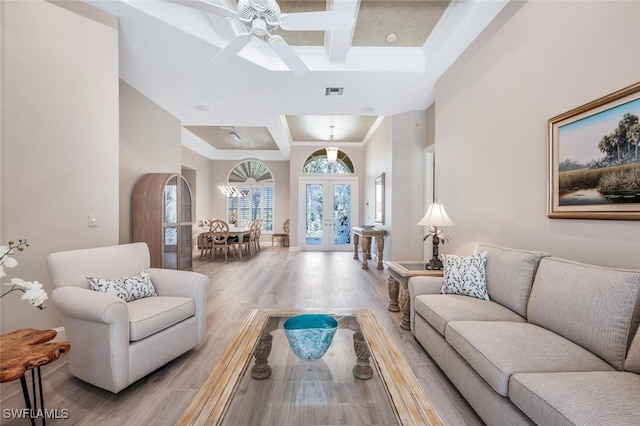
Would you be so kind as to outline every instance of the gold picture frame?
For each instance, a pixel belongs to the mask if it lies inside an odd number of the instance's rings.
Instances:
[[[554,218],[640,220],[640,82],[549,119],[548,124],[549,164],[547,217]]]
[[[385,220],[385,174],[383,173],[375,179],[375,217],[374,221],[377,223],[384,224]]]

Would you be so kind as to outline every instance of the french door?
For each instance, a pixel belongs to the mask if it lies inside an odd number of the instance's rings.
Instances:
[[[300,237],[302,250],[352,250],[351,231],[352,219],[357,217],[357,177],[341,177],[325,177],[319,178],[301,177],[299,187]]]

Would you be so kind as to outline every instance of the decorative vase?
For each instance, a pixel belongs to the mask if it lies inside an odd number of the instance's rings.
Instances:
[[[327,351],[331,343],[336,332],[338,323],[335,318],[328,315],[320,314],[304,314],[292,317],[286,320],[283,326],[291,348],[296,356],[305,361],[313,361],[321,358]]]

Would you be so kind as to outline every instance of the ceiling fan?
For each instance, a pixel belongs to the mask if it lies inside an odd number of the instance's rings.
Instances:
[[[237,12],[207,0],[170,0],[202,11],[238,21],[243,24],[247,32],[237,36],[212,59],[212,63],[223,64],[236,55],[249,43],[254,36],[262,40],[266,38],[266,42],[295,75],[302,75],[309,71],[308,67],[281,36],[270,34],[276,29],[303,31],[317,31],[350,30],[355,19],[347,12],[331,11],[308,12],[287,14],[282,13],[279,6],[275,0],[238,0]]]

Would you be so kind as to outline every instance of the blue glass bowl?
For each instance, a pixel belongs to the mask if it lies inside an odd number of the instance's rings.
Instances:
[[[283,326],[291,348],[297,357],[303,360],[312,361],[319,359],[326,353],[332,341],[337,329],[338,324],[335,318],[322,314],[304,314],[289,318],[285,322]]]

